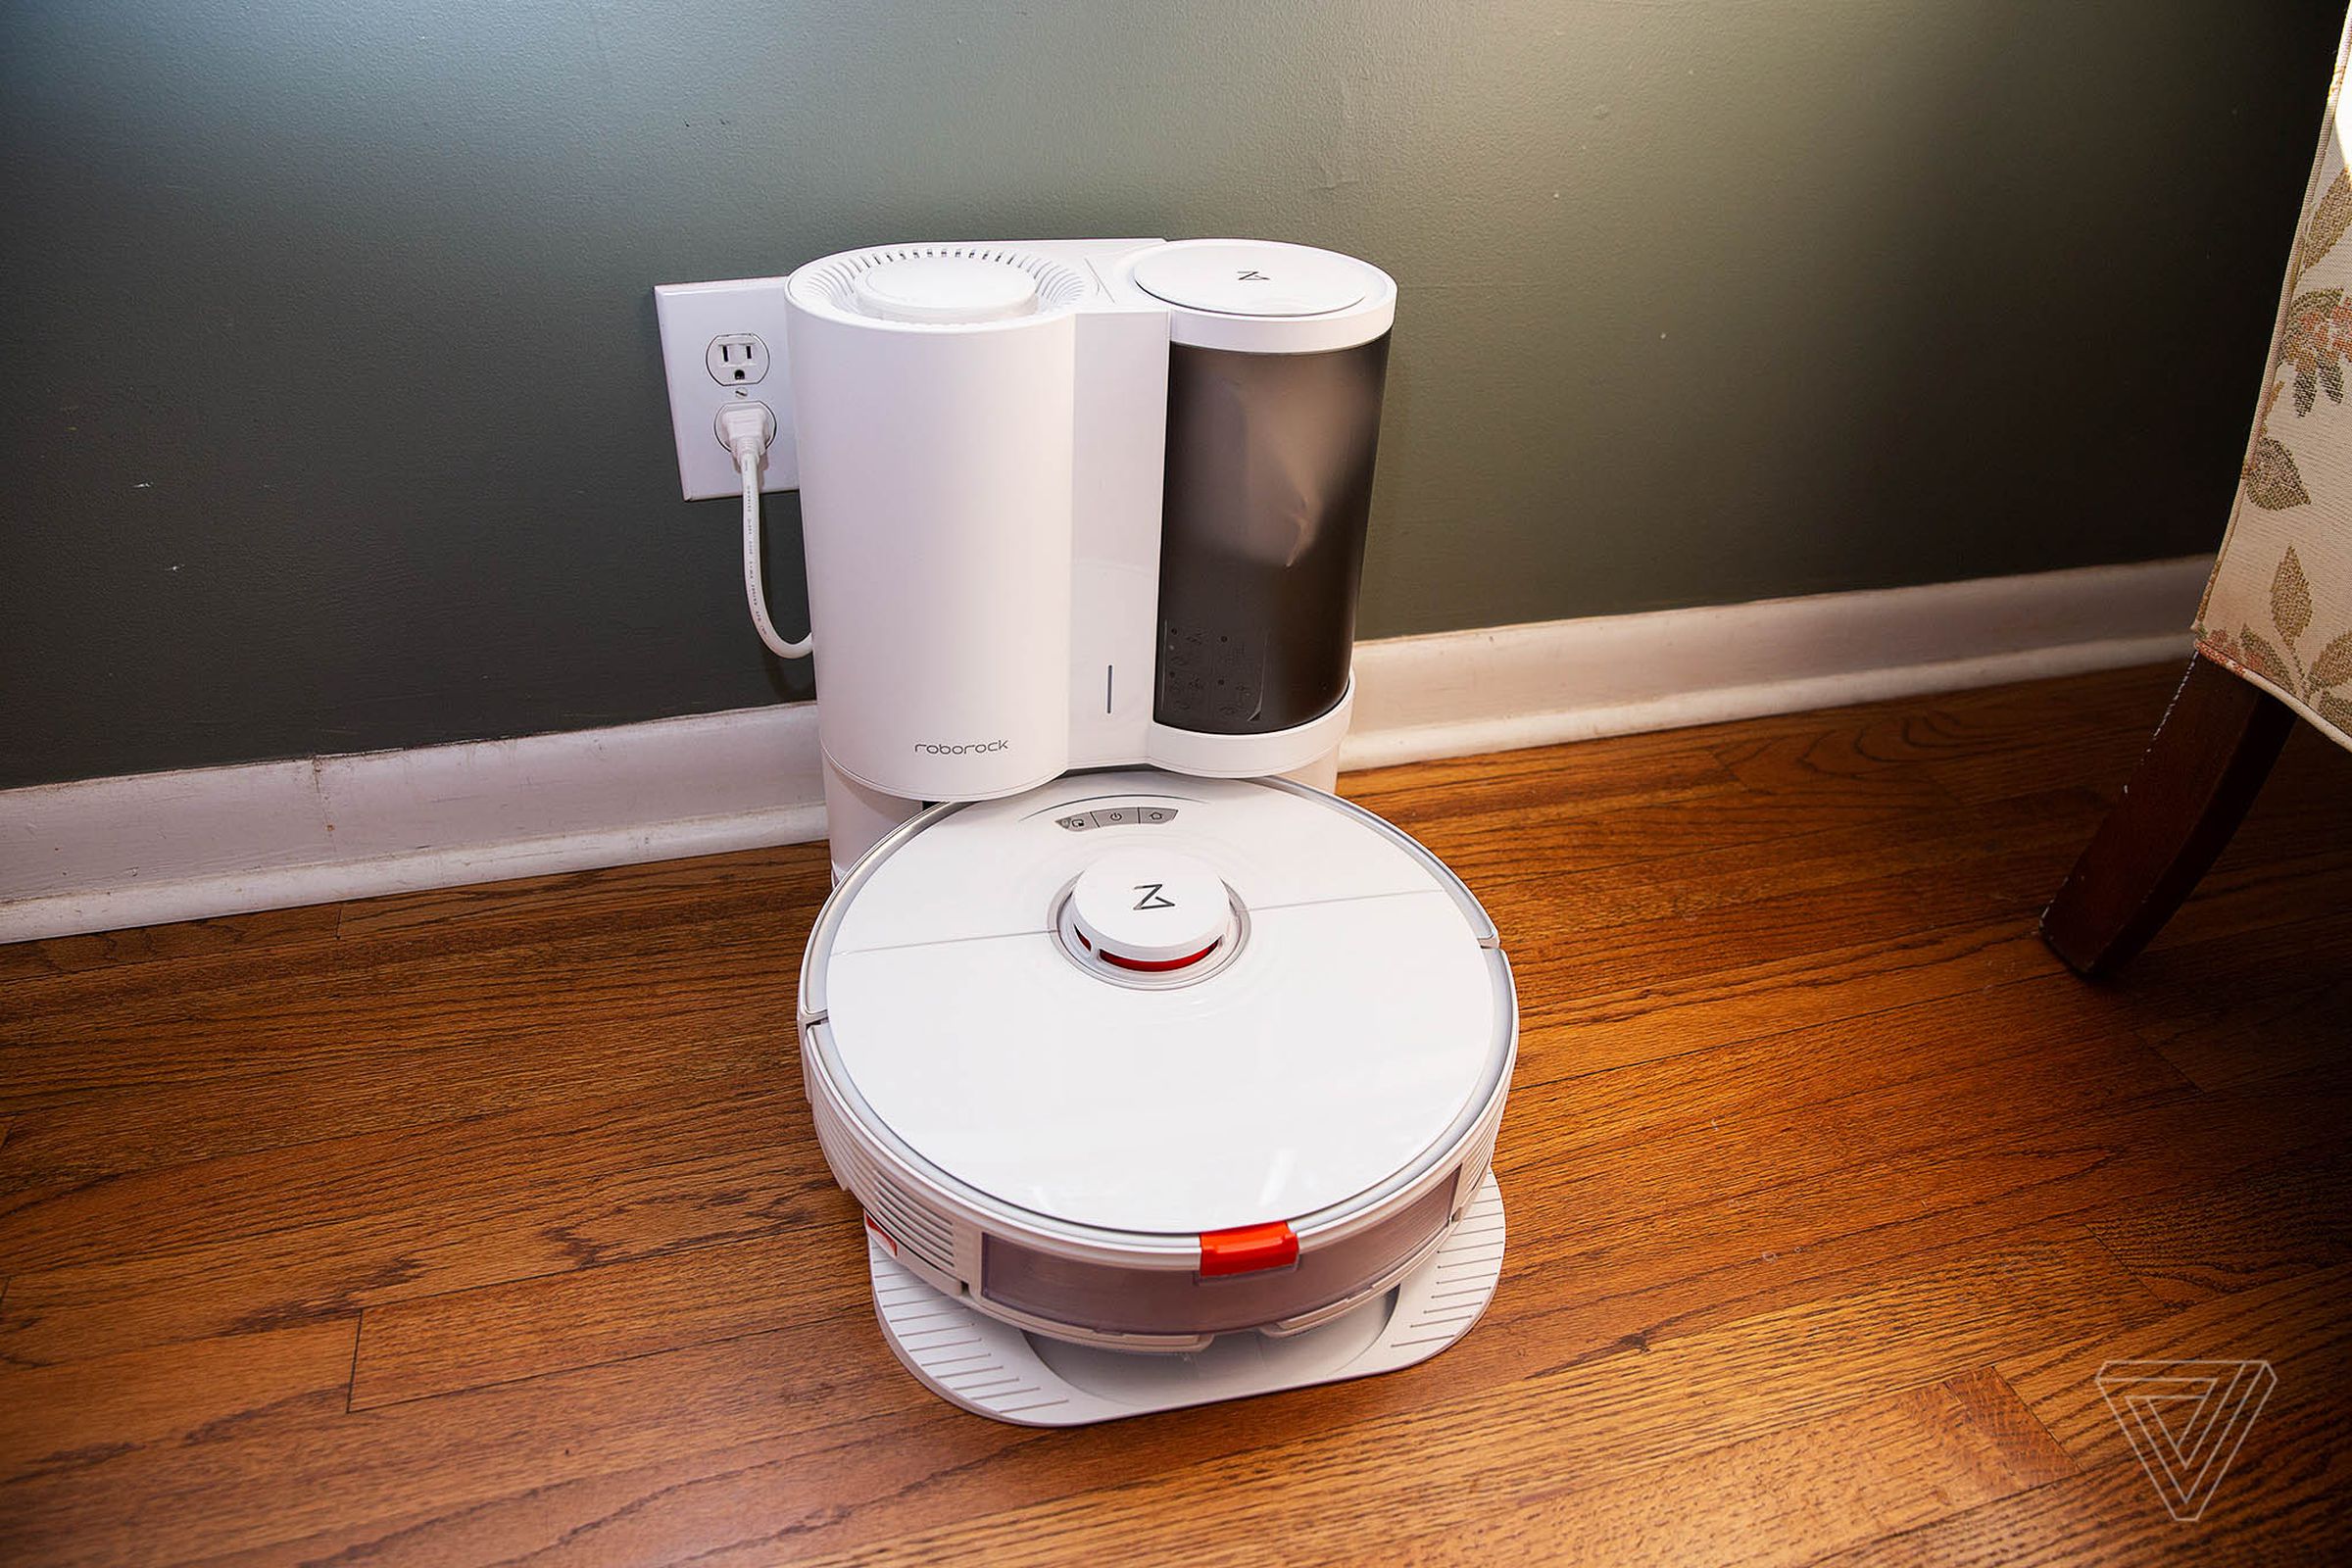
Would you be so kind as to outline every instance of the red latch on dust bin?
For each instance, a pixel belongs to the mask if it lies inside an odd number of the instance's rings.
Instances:
[[[1200,1234],[1200,1276],[1231,1275],[1288,1266],[1298,1261],[1298,1240],[1287,1222],[1278,1221]]]

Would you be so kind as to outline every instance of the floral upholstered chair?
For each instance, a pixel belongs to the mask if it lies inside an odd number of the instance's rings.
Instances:
[[[2346,406],[2346,356],[2352,352],[2352,187],[2337,111],[2352,32],[2339,50],[2322,133],[2282,288],[2269,363],[2228,530],[2196,619],[2196,649],[2185,678],[2132,782],[2043,916],[2043,936],[2062,958],[2083,973],[2100,973],[2130,958],[2159,930],[2225,847],[2298,717],[2352,749],[2352,408]]]

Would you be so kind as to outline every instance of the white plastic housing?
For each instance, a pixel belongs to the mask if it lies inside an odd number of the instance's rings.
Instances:
[[[788,313],[812,628],[820,685],[819,735],[831,762],[857,784],[909,800],[987,799],[1042,784],[1068,766],[1074,320],[1065,308],[970,323],[914,322],[864,316],[838,298],[857,275],[826,275],[821,264],[793,274]]]
[[[808,264],[785,280],[786,339],[760,387],[790,427],[769,460],[769,474],[799,468],[824,748],[840,793],[861,804],[832,823],[834,867],[841,875],[901,813],[888,804],[995,798],[1038,785],[1070,767],[1153,763],[1192,774],[1240,778],[1314,769],[1322,777],[1348,720],[1350,698],[1290,729],[1254,734],[1211,734],[1153,722],[1171,343],[1271,355],[1312,354],[1368,342],[1390,329],[1396,286],[1378,268],[1325,251],[1264,242],[1126,239],[913,244],[844,253]],[[692,294],[663,290],[664,312],[703,302]]]

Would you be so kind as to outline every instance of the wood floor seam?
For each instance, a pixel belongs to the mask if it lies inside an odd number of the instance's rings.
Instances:
[[[434,1400],[460,1398],[491,1390],[511,1389],[542,1379],[559,1377],[671,1355],[683,1349],[698,1349],[728,1345],[739,1341],[791,1334],[799,1329],[824,1327],[872,1315],[870,1306],[849,1307],[788,1327],[750,1328],[739,1333],[696,1340],[691,1345],[669,1346],[579,1363],[509,1379],[488,1380],[443,1391],[349,1406],[352,1413],[391,1410]]]

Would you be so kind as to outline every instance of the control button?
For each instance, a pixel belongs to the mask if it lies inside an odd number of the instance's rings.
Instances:
[[[1176,819],[1179,808],[1152,806],[1129,807],[1101,808],[1054,818],[1056,825],[1068,831],[1084,831],[1097,827],[1135,825],[1157,825]]]
[[[1230,893],[1213,868],[1193,857],[1152,849],[1124,849],[1102,856],[1079,876],[1070,894],[1069,914],[1080,944],[1091,954],[1122,968],[1150,973],[1185,968],[1207,957],[1232,936],[1234,919]]]

